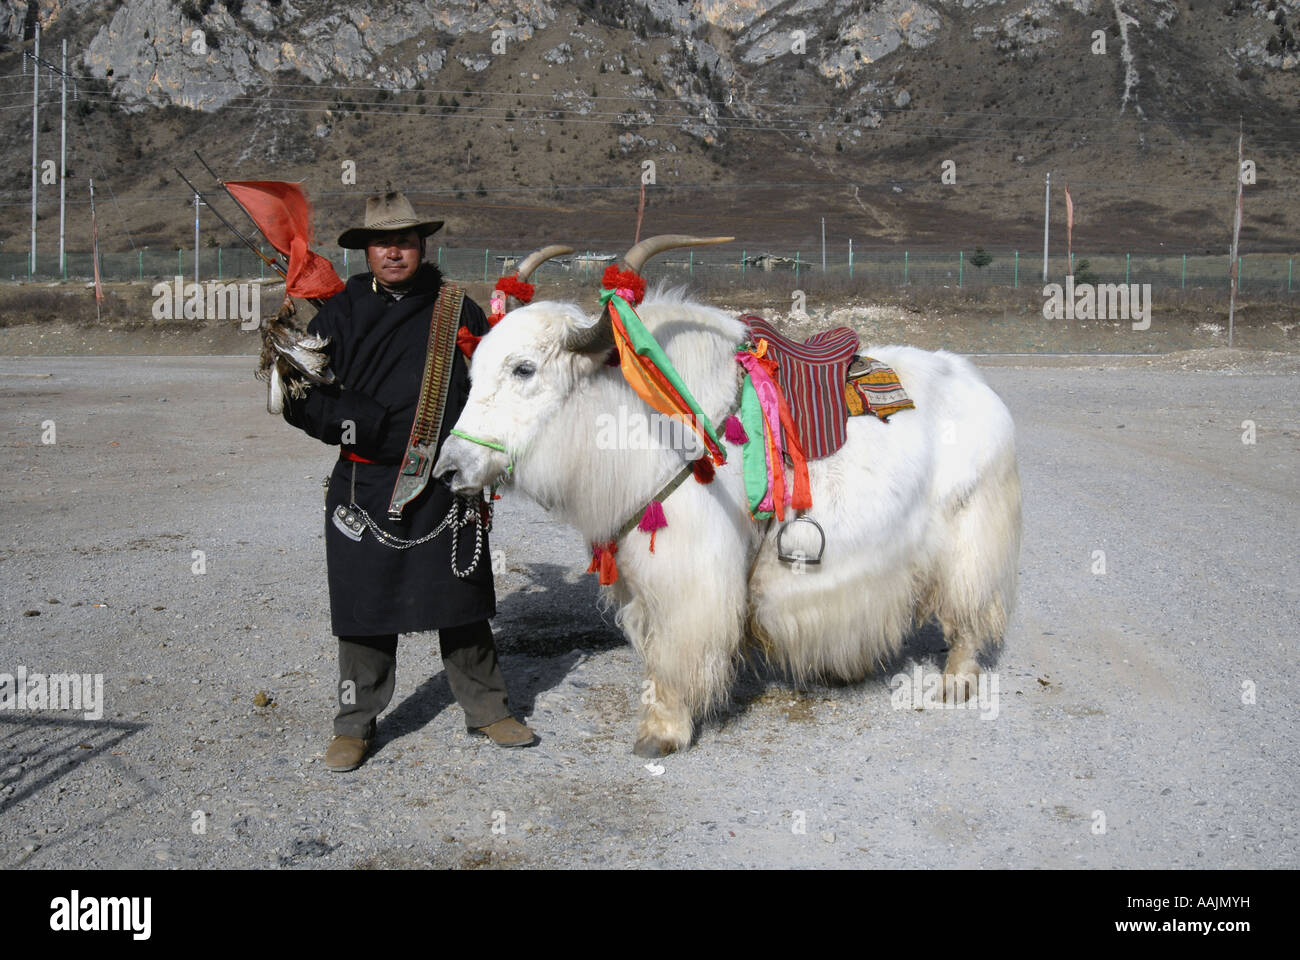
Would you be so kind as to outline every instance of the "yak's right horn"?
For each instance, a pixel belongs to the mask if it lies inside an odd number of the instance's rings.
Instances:
[[[672,234],[655,236],[639,242],[620,259],[626,269],[638,274],[649,259],[666,250],[689,246],[717,244],[733,241],[734,237],[720,237],[702,238],[685,235]],[[573,331],[564,344],[568,349],[581,352],[590,352],[605,349],[613,345],[613,336],[607,308],[592,326]]]

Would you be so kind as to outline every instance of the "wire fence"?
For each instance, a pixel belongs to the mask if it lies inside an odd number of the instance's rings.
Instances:
[[[823,262],[820,250],[737,249],[730,246],[674,250],[651,261],[643,272],[650,283],[663,279],[709,284],[834,284],[848,291],[911,286],[942,288],[1041,288],[1044,283],[1042,256],[1013,250],[891,251],[838,252]],[[1227,290],[1230,282],[1230,257],[1184,254],[1077,253],[1071,258],[1075,283],[1150,284],[1153,289]],[[143,250],[100,254],[100,277],[106,282],[196,280],[194,249]],[[427,252],[448,277],[460,282],[489,281],[510,271],[528,251],[440,247]],[[1300,283],[1293,270],[1295,257],[1285,254],[1247,254],[1239,258],[1239,290],[1252,294],[1292,295]],[[200,248],[196,273],[199,281],[273,279],[277,274],[247,247]],[[68,253],[62,270],[52,255],[31,272],[26,252],[0,253],[0,279],[12,281],[90,280],[93,276],[92,256],[88,252]],[[605,267],[617,258],[614,252],[585,251],[545,262],[533,276],[540,280],[571,278],[597,283]],[[322,250],[343,278],[367,270],[361,251]],[[1063,255],[1049,258],[1046,282],[1063,283],[1071,265]]]

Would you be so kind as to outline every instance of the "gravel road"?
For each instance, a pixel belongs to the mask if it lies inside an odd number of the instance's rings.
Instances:
[[[1294,359],[1218,364],[1212,351],[1201,362],[987,358],[978,361],[1015,416],[1026,507],[1020,602],[998,663],[999,712],[893,709],[889,677],[941,664],[941,640],[924,630],[884,675],[859,685],[795,689],[779,677],[745,674],[730,712],[706,724],[694,749],[651,766],[631,754],[641,667],[597,607],[581,539],[517,497],[501,502],[494,540],[500,614],[494,622],[515,707],[544,737],[537,749],[509,752],[467,737],[429,634],[402,638],[396,694],[370,761],[351,775],[330,774],[321,765],[333,711],[337,653],[327,618],[320,482],[334,453],[266,414],[250,358],[32,358],[0,360],[0,435],[8,452],[0,518],[0,671],[103,674],[104,718],[46,710],[0,710],[0,867],[58,868],[295,867],[1299,867],[1296,635],[1300,612],[1296,533],[1300,528],[1300,379]]]

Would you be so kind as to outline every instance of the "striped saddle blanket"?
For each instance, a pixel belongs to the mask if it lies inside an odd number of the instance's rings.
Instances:
[[[801,343],[780,335],[766,320],[748,314],[740,319],[748,325],[753,343],[765,338],[777,363],[779,386],[789,405],[805,457],[809,460],[824,458],[837,452],[847,438],[847,417],[871,413],[884,420],[896,410],[914,407],[891,368],[873,359],[857,355],[858,333],[844,326],[817,334]]]

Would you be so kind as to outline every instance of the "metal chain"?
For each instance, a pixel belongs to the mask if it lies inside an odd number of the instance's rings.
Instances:
[[[398,537],[380,527],[367,512],[355,502],[355,480],[356,466],[353,462],[350,496],[350,508],[361,517],[380,543],[394,549],[404,550],[428,542],[450,526],[452,539],[450,562],[451,571],[458,578],[468,577],[476,570],[482,556],[482,539],[484,531],[491,529],[491,505],[489,504],[486,526],[481,505],[463,497],[455,496],[450,510],[439,525],[429,533],[417,539],[406,539]],[[475,546],[473,560],[465,571],[457,570],[456,563],[459,529],[471,523],[475,526]],[[463,502],[465,505],[464,512],[457,523],[457,515]]]

